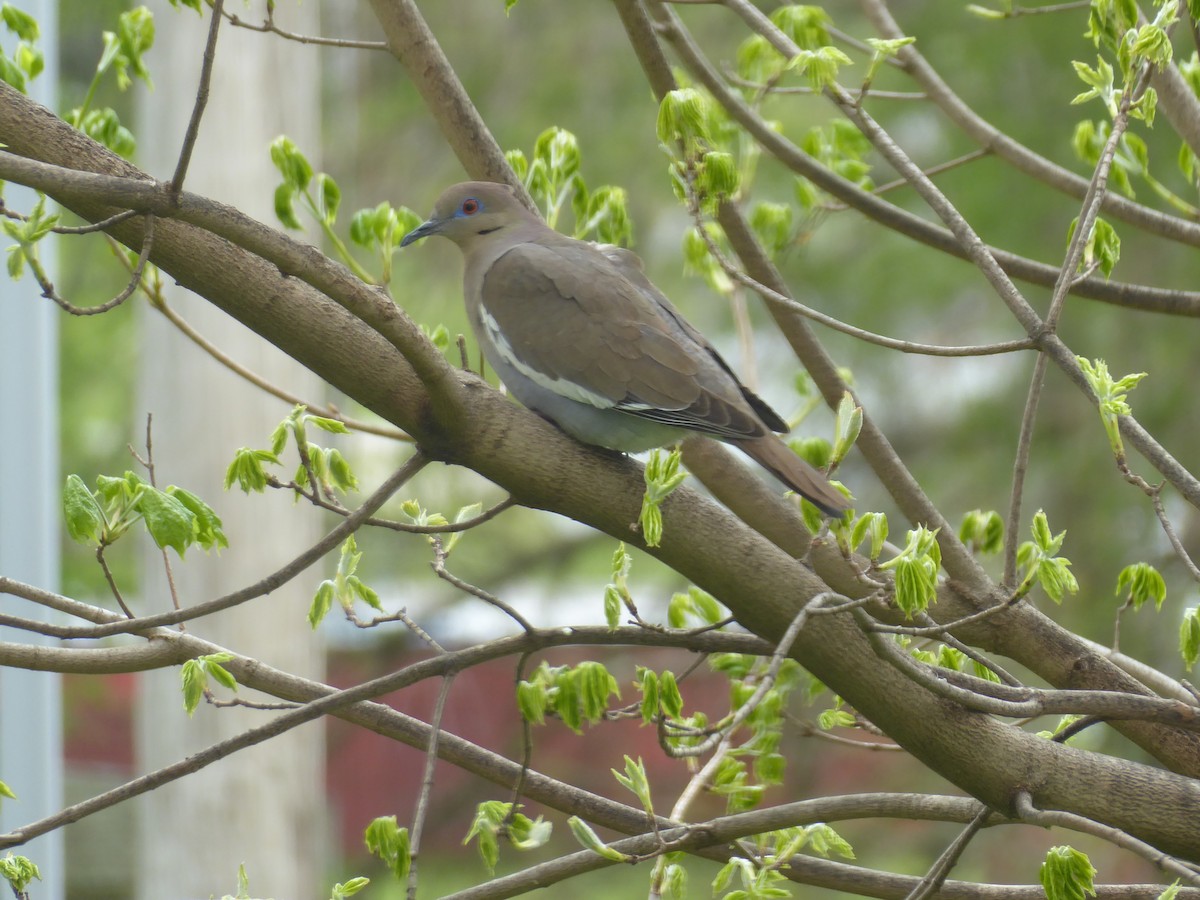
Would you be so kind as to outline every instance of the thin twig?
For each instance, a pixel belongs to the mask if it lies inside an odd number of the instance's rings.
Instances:
[[[1017,556],[1024,483],[1028,469],[1032,444],[1032,437],[1048,362],[1046,353],[1038,353],[1036,359],[1022,416],[1013,466],[1008,511],[1005,523],[1004,546],[1004,566],[1001,584],[1005,590],[1012,591],[1017,583]]]
[[[153,456],[152,433],[152,413],[147,412],[145,440],[146,450],[146,456],[143,460],[130,446],[130,452],[146,468],[151,486],[157,489],[156,470]],[[181,609],[181,604],[168,552],[166,547],[160,547],[162,558],[173,608],[177,611]],[[181,622],[179,626],[181,631],[187,630]]]
[[[106,581],[118,604],[129,620],[133,620],[135,616],[125,602],[104,557],[105,544],[102,543],[97,546],[95,555],[105,577]]]
[[[50,229],[51,233],[63,235],[81,235],[101,231],[135,216],[141,214],[137,210],[127,209],[99,221],[80,226],[54,226]],[[7,207],[0,197],[0,215],[19,221],[28,221],[29,217]]]
[[[438,758],[437,753],[442,721],[450,688],[456,674],[450,673],[443,678],[430,723],[430,733],[421,787],[413,817],[413,822],[410,834],[411,862],[408,876],[407,893],[408,900],[416,900],[418,877],[418,861],[422,836],[428,812],[430,799],[434,782],[434,774]]]
[[[1060,827],[1095,836],[1140,856],[1159,868],[1179,877],[1183,883],[1194,886],[1200,886],[1200,872],[1186,863],[1121,830],[1079,815],[1063,811],[1036,809],[1028,791],[1019,791],[1015,797],[1014,808],[1020,820],[1045,827]]]
[[[1035,343],[1028,338],[989,344],[957,346],[934,345],[895,339],[850,325],[836,318],[811,308],[761,283],[732,262],[722,251],[704,226],[699,200],[694,192],[690,192],[689,207],[696,222],[696,231],[715,261],[730,278],[750,288],[770,303],[778,305],[832,329],[870,343],[907,353],[944,357],[960,357],[994,355],[1031,349]]]
[[[527,632],[532,632],[534,628],[516,609],[484,589],[469,583],[459,578],[448,571],[445,564],[448,555],[443,543],[437,535],[431,536],[430,540],[434,548],[434,559],[431,563],[432,568],[439,578],[446,581],[459,589],[483,600],[506,614],[515,621]]]
[[[744,89],[755,90],[765,94],[794,95],[808,95],[821,96],[821,90],[808,86],[780,86],[755,82],[742,78],[727,65],[722,67],[723,76],[730,84]],[[926,94],[918,92],[879,91],[871,90],[869,96],[876,99],[907,101],[920,101],[929,99]],[[850,93],[857,98],[859,94],[855,91]]]
[[[195,100],[178,158],[176,168],[169,185],[172,196],[177,199],[182,190],[198,134],[201,119],[208,101],[212,71],[215,58],[215,50],[220,26],[224,0],[210,0],[212,12],[209,29],[202,57],[202,63]]]
[[[941,889],[953,868],[972,839],[985,825],[992,812],[987,806],[979,803],[979,812],[966,826],[937,859],[926,874],[907,896],[904,900],[924,900],[935,896]]]
[[[43,297],[51,300],[69,314],[77,316],[87,316],[103,314],[121,305],[132,295],[139,285],[142,274],[147,264],[153,245],[155,216],[145,212],[142,245],[137,262],[130,279],[123,290],[110,300],[93,307],[80,307],[61,297],[48,277],[36,255],[32,253],[25,254],[30,269],[42,290]]]
[[[224,13],[231,25],[251,31],[274,34],[285,39],[304,44],[342,48],[388,51],[388,46],[385,42],[330,38],[297,34],[280,28],[274,24],[273,13],[269,13],[261,25],[255,25],[243,20],[235,14]],[[211,6],[215,0],[206,0]]]

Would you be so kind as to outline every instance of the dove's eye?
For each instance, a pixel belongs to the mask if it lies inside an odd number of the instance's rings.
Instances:
[[[461,204],[461,212],[465,215],[469,216],[475,214],[480,208],[479,202],[473,198],[468,198]]]

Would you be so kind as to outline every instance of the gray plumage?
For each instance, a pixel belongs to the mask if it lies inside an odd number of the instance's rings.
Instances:
[[[470,181],[445,190],[429,220],[403,238],[402,247],[424,236],[439,234],[455,242],[465,255],[464,294],[470,324],[489,362],[515,398],[582,442],[633,453],[675,442],[690,432],[700,432],[738,447],[828,514],[841,514],[850,504],[822,475],[789,449],[773,432],[788,430],[784,422],[766,403],[744,387],[704,337],[689,324],[646,277],[636,254],[619,248],[601,247],[560,235],[523,206],[507,185]]]

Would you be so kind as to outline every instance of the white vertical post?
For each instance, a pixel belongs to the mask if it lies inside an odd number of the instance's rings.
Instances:
[[[27,274],[19,283],[0,275],[0,428],[0,574],[53,590],[58,589],[62,527],[58,440],[58,308],[41,296],[36,282]],[[41,818],[61,809],[63,790],[61,677],[56,674],[4,668],[0,673],[0,776],[19,797],[0,804],[0,832]],[[30,96],[47,107],[57,103],[57,0],[15,0],[15,6],[35,16],[42,30],[39,45],[45,56],[45,71],[29,85]],[[30,842],[15,852],[38,864],[43,879],[32,886],[38,898],[61,900],[65,893],[63,841],[61,829]],[[33,192],[9,183],[4,190],[7,203],[17,210],[29,209],[35,200]],[[31,618],[44,613],[10,597],[0,597],[0,610]],[[55,269],[54,237],[39,243],[39,255],[52,279]],[[0,640],[26,642],[50,641],[15,629],[0,628]],[[5,34],[5,48],[11,51],[16,42]]]

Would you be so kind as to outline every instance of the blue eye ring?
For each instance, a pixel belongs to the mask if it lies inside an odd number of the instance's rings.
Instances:
[[[482,203],[472,196],[464,200],[459,208],[458,215],[467,216],[472,216],[483,209]]]

